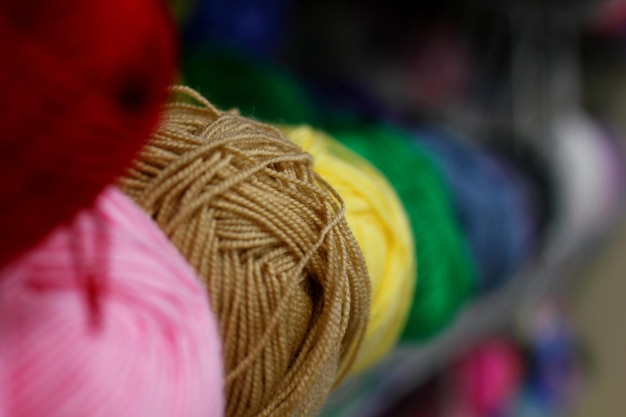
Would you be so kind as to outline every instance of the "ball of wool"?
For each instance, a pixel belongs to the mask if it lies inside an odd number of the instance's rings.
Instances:
[[[317,131],[305,126],[281,128],[287,137],[313,156],[315,171],[340,194],[346,205],[346,219],[364,255],[371,281],[372,298],[368,328],[353,369],[355,374],[367,369],[382,358],[396,345],[408,318],[416,281],[416,267],[414,245],[407,215],[395,191],[385,177],[368,162],[321,131]]]
[[[408,341],[424,341],[442,331],[457,315],[461,308],[472,295],[475,278],[475,268],[453,213],[449,193],[445,187],[444,180],[424,151],[411,142],[411,136],[405,131],[388,125],[369,123],[355,123],[345,124],[337,122],[327,128],[333,137],[368,160],[389,180],[398,194],[408,215],[414,239],[418,280],[407,324],[403,332],[403,338]]]
[[[484,341],[467,351],[447,370],[448,396],[455,399],[453,407],[458,409],[459,415],[473,415],[478,416],[497,415],[508,408],[515,399],[523,384],[524,362],[521,350],[513,341],[502,337],[498,337]]]
[[[539,254],[548,242],[552,232],[555,220],[559,217],[559,210],[557,198],[555,177],[549,164],[549,160],[539,146],[530,139],[504,132],[495,132],[485,143],[488,150],[498,157],[501,163],[506,165],[516,173],[530,195],[531,215],[533,221],[532,234],[533,249],[535,254]]]
[[[288,140],[275,128],[238,115],[219,111],[193,90],[181,86],[176,91],[192,96],[199,104],[179,102],[169,104],[162,125],[119,185],[151,215],[195,268],[207,285],[210,297],[220,322],[227,374],[227,415],[241,417],[267,415],[278,416],[315,415],[331,390],[349,371],[365,332],[369,312],[370,286],[365,261],[344,217],[345,208],[338,194],[313,171],[313,158]]]
[[[618,156],[624,150],[612,145],[608,139],[607,134],[600,124],[586,114],[566,114],[556,120],[554,146],[550,162],[554,169],[559,192],[558,196],[562,214],[556,227],[557,239],[563,242],[575,242],[594,232],[605,223],[622,200],[624,193],[623,156]]]
[[[223,367],[218,326],[204,291],[191,267],[152,220],[127,197],[114,187],[109,187],[97,198],[93,207],[79,212],[71,223],[56,228],[35,247],[0,270],[0,368],[1,414],[22,417],[38,416],[217,417],[224,416]]]
[[[530,197],[515,179],[495,157],[487,153],[485,149],[445,127],[424,127],[416,131],[415,140],[428,151],[444,174],[448,186],[451,190],[455,212],[462,227],[463,234],[467,239],[479,269],[479,289],[484,293],[499,288],[510,279],[530,257],[532,245],[532,222]]]
[[[186,84],[194,88],[220,108],[238,108],[244,116],[271,123],[296,124],[313,123],[318,116],[316,110],[308,98],[305,87],[285,69],[273,64],[269,60],[250,54],[246,54],[233,48],[214,45],[187,45],[183,52],[183,70]]]
[[[529,317],[526,331],[527,345],[527,354],[529,358],[526,394],[528,400],[545,409],[546,413],[552,415],[559,414],[571,407],[578,399],[588,376],[585,361],[581,344],[569,311],[564,303],[553,300],[548,300],[536,308],[533,315]]]
[[[148,137],[157,120],[159,108],[166,99],[166,88],[173,78],[175,63],[173,31],[165,8],[155,0],[54,0],[0,1],[0,36],[2,40],[0,78],[3,90],[0,96],[0,128],[3,132],[0,149],[0,266],[31,246],[57,225],[70,219],[76,211],[92,202],[101,190],[119,175]]]

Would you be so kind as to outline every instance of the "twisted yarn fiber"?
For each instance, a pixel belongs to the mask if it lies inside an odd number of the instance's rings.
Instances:
[[[369,310],[369,279],[363,257],[344,217],[343,202],[330,186],[313,172],[313,159],[274,128],[234,114],[220,112],[194,90],[179,86],[173,91],[193,97],[200,105],[175,102],[169,105],[160,128],[120,183],[121,188],[153,217],[206,282],[212,304],[220,322],[227,374],[227,415],[240,417],[255,416],[311,416],[316,414],[332,388],[349,370],[365,332]]]
[[[398,196],[386,178],[368,162],[321,131],[314,130],[307,126],[280,128],[289,138],[314,157],[314,168],[342,197],[346,204],[346,219],[364,255],[371,281],[372,291],[372,302],[367,332],[352,373],[361,372],[381,359],[396,345],[408,318],[417,278],[413,237],[407,215]]]
[[[0,277],[0,415],[19,417],[63,417],[78,416],[101,417],[222,417],[224,408],[223,367],[217,321],[210,309],[205,292],[192,269],[154,222],[127,197],[114,187],[108,187],[97,199],[92,208],[79,212],[71,223],[57,228],[34,248],[2,269]]]

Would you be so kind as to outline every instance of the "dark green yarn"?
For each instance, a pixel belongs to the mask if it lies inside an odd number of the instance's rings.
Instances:
[[[295,124],[313,123],[316,118],[316,110],[310,103],[305,91],[299,82],[286,70],[261,58],[224,47],[196,46],[187,45],[183,49],[183,71],[185,84],[197,90],[220,109],[226,110],[234,108],[239,109],[242,115],[270,123]]]
[[[454,216],[448,191],[445,187],[443,178],[427,154],[411,141],[407,134],[399,129],[373,123],[349,123],[331,124],[327,129],[331,135],[367,159],[381,171],[394,186],[400,197],[409,217],[415,241],[418,275],[417,286],[407,325],[403,334],[403,341],[424,341],[436,335],[450,324],[466,301],[472,296],[475,284],[475,267]]]

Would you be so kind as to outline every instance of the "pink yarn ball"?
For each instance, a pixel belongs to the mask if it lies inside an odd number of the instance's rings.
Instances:
[[[513,343],[503,339],[494,339],[486,341],[465,354],[453,368],[451,372],[452,384],[455,390],[455,396],[458,401],[457,406],[464,411],[457,415],[474,416],[484,416],[491,415],[504,407],[510,402],[521,387],[523,367],[521,355],[517,348]]]
[[[123,194],[110,186],[100,195],[92,208],[81,211],[69,225],[57,228],[36,247],[8,265],[0,273],[0,415],[19,417],[223,417],[224,402],[221,348],[217,323],[210,309],[206,294],[191,268],[152,221]]]

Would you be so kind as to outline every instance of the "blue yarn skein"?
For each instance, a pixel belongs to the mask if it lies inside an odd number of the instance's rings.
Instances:
[[[415,138],[434,158],[442,171],[451,191],[456,213],[479,269],[479,290],[484,293],[497,288],[510,279],[513,275],[530,256],[532,246],[534,221],[531,214],[531,201],[527,192],[494,156],[489,154],[477,145],[469,142],[451,130],[441,127],[424,127],[415,131]]]
[[[555,174],[547,159],[543,154],[541,149],[529,139],[505,132],[495,132],[486,142],[487,149],[495,155],[513,171],[517,173],[521,183],[526,184],[532,203],[531,211],[535,224],[533,228],[533,251],[538,255],[549,243],[555,221],[561,213],[558,204]]]

